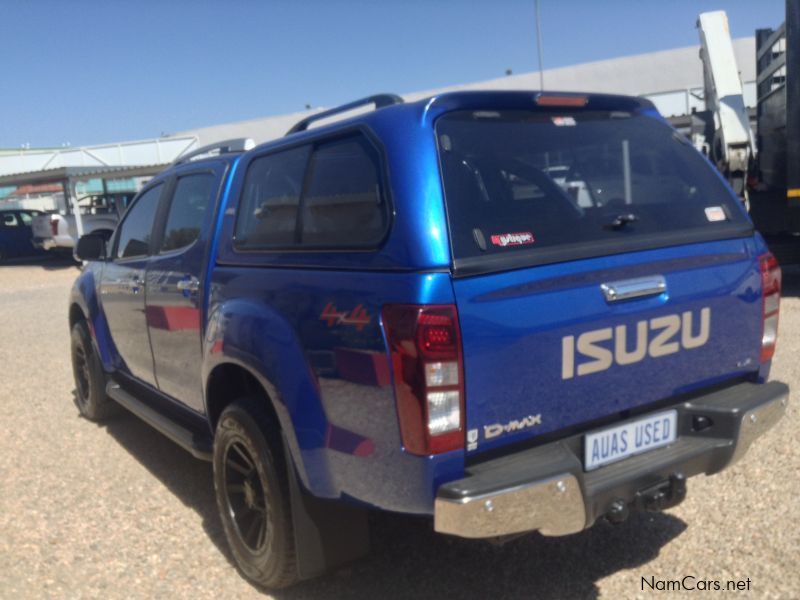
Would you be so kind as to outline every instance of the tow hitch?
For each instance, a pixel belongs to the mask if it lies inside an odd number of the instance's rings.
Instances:
[[[686,497],[686,476],[682,473],[674,473],[666,480],[637,492],[631,504],[634,509],[652,511],[661,511],[679,505]],[[630,508],[625,501],[618,499],[611,503],[605,516],[608,521],[614,524],[618,524],[626,520],[630,512]]]
[[[673,473],[668,480],[647,488],[636,493],[634,502],[637,509],[652,511],[660,511],[678,505],[685,499],[686,493],[686,476],[682,473]]]

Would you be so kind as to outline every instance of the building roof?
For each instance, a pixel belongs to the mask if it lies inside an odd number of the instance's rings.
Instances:
[[[680,108],[690,104],[689,90],[695,91],[703,89],[703,66],[699,57],[700,45],[585,63],[543,71],[546,90],[578,91],[632,95],[645,95],[651,98],[666,116],[674,115],[675,98],[664,104],[654,97],[674,92],[688,96],[685,102],[681,96],[677,104]],[[200,146],[225,139],[249,137],[260,143],[281,137],[297,122],[322,108],[314,110],[223,124],[180,132],[178,136],[196,136]],[[474,90],[539,90],[539,71],[471,83],[453,85],[417,92],[401,94],[406,101],[413,101],[451,91]],[[734,51],[743,82],[754,82],[756,78],[755,53],[755,39],[751,37],[733,40]],[[696,106],[703,103],[695,98],[690,106]]]
[[[700,45],[591,62],[543,71],[546,89],[562,91],[581,91],[630,95],[651,95],[674,91],[703,87],[703,66],[699,57]],[[404,95],[405,99],[416,100],[446,91],[467,90],[539,90],[539,71],[472,83],[452,86]],[[734,50],[742,81],[747,82],[756,80],[755,51],[755,38],[739,38],[733,41]]]
[[[58,183],[68,180],[87,180],[97,178],[123,178],[152,176],[162,171],[166,165],[160,164],[158,165],[146,165],[111,167],[62,167],[51,169],[6,175],[0,176],[0,186],[11,185],[37,185],[49,183]]]
[[[22,149],[0,154],[0,175],[19,174],[52,170],[59,168],[100,168],[127,167],[131,165],[167,165],[183,154],[195,148],[198,140],[192,136],[170,136],[160,138],[129,141],[91,146],[63,148],[54,150],[38,149]]]

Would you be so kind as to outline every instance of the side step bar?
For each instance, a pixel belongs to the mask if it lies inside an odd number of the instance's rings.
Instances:
[[[106,387],[106,394],[111,398],[197,458],[208,461],[212,461],[212,448],[213,442],[209,436],[201,436],[152,407],[131,394],[114,381],[109,381]]]

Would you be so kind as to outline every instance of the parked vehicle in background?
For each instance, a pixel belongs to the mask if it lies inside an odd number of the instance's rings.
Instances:
[[[0,262],[13,257],[35,255],[37,251],[32,242],[33,238],[32,227],[33,220],[44,213],[37,210],[0,209]]]
[[[81,218],[82,234],[95,233],[110,237],[121,216],[134,196],[135,192],[123,192],[121,193],[95,194],[84,196],[78,200]],[[75,215],[70,213],[48,213],[38,217],[34,220],[33,227],[34,244],[37,248],[72,253],[79,236],[77,221]]]
[[[703,63],[705,111],[696,112],[692,117],[704,123],[704,130],[694,134],[694,144],[700,148],[707,149],[708,158],[714,162],[749,209],[748,182],[756,152],[756,144],[744,98],[743,84],[737,64],[727,16],[724,10],[700,13],[697,23],[701,41],[700,57]]]
[[[579,174],[575,173],[570,165],[557,165],[557,166],[544,167],[543,171],[546,173],[576,201],[578,206],[586,208],[598,205],[600,204],[600,200],[593,197],[587,186],[586,182],[582,180]]]
[[[196,456],[211,461],[217,505],[232,557],[243,574],[262,586],[283,587],[368,551],[367,508],[426,516],[440,534],[490,539],[530,531],[556,536],[576,533],[603,519],[621,523],[632,510],[663,510],[683,501],[690,476],[716,473],[738,460],[785,412],[789,388],[768,378],[777,341],[781,271],[731,188],[713,167],[643,99],[619,96],[522,92],[459,92],[405,104],[398,96],[378,95],[304,118],[283,138],[246,151],[247,143],[190,154],[152,180],[135,199],[111,239],[89,234],[78,241],[77,257],[90,261],[72,288],[69,310],[77,406],[83,417],[100,421],[120,403]],[[556,156],[571,157],[587,187],[609,198],[584,207],[546,172]],[[317,122],[374,103],[376,110],[326,125]]]

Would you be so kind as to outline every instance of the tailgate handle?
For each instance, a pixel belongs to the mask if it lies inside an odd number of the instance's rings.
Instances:
[[[663,276],[659,275],[647,277],[604,283],[600,286],[607,302],[615,302],[635,298],[657,295],[666,292],[666,282]]]

